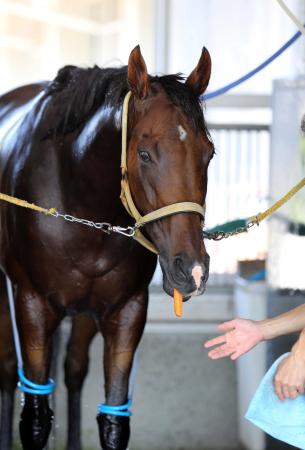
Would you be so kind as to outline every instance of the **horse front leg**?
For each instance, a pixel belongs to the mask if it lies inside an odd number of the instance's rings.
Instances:
[[[52,336],[61,319],[48,305],[42,298],[35,293],[31,292],[19,290],[16,304],[16,309],[17,319],[20,336],[24,368],[24,374],[27,379],[36,384],[45,385],[48,381],[51,359]],[[45,447],[51,428],[53,417],[53,413],[49,406],[48,395],[32,393],[25,393],[25,401],[21,416],[19,427],[21,441],[24,450],[41,450]]]
[[[146,319],[148,299],[148,292],[145,290],[132,297],[124,306],[116,311],[113,309],[111,315],[106,317],[101,323],[102,332],[104,336],[104,362],[106,407],[111,406],[115,407],[126,405],[128,401],[129,379],[135,351],[137,347],[143,332]],[[127,450],[130,433],[129,419],[127,408],[116,413],[115,409],[110,412],[100,412],[97,417],[101,447],[105,450]]]
[[[65,383],[68,390],[68,427],[67,450],[81,450],[81,394],[83,383],[88,371],[89,359],[88,354],[90,345],[97,332],[97,327],[94,319],[90,316],[83,314],[73,317],[70,338],[67,347],[67,353],[65,361]]]

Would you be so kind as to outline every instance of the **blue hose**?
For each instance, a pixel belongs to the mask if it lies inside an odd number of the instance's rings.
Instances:
[[[235,81],[216,90],[205,94],[200,97],[201,100],[209,100],[213,98],[221,95],[227,92],[252,77],[263,69],[273,61],[279,56],[288,48],[300,37],[302,33],[298,31],[279,49],[262,63],[258,66],[246,74]]]
[[[117,406],[112,406],[104,404],[99,404],[98,407],[98,411],[99,413],[116,415],[119,416],[123,416],[128,417],[132,416],[132,412],[128,410],[131,405],[133,401],[129,400],[126,404]]]
[[[19,366],[18,371],[18,375],[20,380],[18,383],[18,388],[24,392],[27,393],[41,395],[49,395],[53,393],[55,389],[55,382],[51,379],[50,378],[48,383],[44,385],[35,383],[26,378],[23,372],[23,368]]]

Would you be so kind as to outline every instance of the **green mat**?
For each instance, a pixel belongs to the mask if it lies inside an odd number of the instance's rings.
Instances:
[[[222,232],[231,232],[236,230],[236,229],[245,227],[247,224],[247,219],[239,219],[228,222],[224,223],[225,224],[218,225],[210,229],[204,231],[209,233]]]

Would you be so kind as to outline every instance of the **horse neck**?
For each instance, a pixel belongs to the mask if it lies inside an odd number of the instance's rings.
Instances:
[[[121,126],[120,121],[121,107],[116,107],[102,106],[87,123],[79,135],[69,144],[70,150],[68,153],[70,160],[65,165],[70,173],[70,189],[73,193],[71,198],[80,200],[84,213],[99,217],[105,212],[109,218],[117,215],[123,210],[120,200],[120,182],[121,136]]]

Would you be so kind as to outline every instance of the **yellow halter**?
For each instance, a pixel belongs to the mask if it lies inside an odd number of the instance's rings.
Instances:
[[[142,216],[136,207],[131,195],[130,187],[128,179],[127,160],[127,136],[128,114],[128,104],[132,93],[129,91],[126,95],[123,103],[122,120],[122,143],[121,166],[121,191],[120,198],[127,211],[135,220],[135,233],[134,238],[145,247],[151,251],[157,254],[159,253],[154,244],[144,237],[139,228],[144,226],[144,225],[178,213],[182,213],[189,212],[198,214],[204,218],[205,212],[205,206],[192,202],[179,202],[165,206]]]

